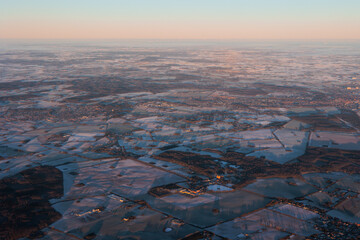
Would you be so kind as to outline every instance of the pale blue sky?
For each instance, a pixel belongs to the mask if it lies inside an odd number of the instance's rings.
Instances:
[[[0,0],[0,38],[178,38],[186,38],[265,39],[315,39],[319,38],[360,39],[360,0],[64,0],[60,1],[50,0]]]

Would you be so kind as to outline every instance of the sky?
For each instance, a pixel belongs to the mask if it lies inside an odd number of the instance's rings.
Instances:
[[[360,0],[60,0],[0,0],[0,38],[5,39],[360,39]]]

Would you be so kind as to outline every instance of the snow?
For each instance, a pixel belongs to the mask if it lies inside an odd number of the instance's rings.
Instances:
[[[224,186],[215,184],[213,185],[209,185],[207,188],[208,191],[218,192],[231,191],[234,189]]]

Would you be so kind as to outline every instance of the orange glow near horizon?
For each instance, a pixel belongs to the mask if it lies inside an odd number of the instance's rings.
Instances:
[[[23,0],[15,0],[0,3],[0,38],[7,39],[360,39],[360,16],[357,11],[360,7],[360,1],[350,0],[341,1],[329,0],[310,1],[310,0],[295,1],[276,0],[272,1],[258,0],[247,1],[243,0],[229,0],[225,1],[205,0],[190,1],[156,0],[152,1],[138,0],[127,1],[121,0],[105,0],[101,1],[91,0],[80,0],[74,1],[66,0],[59,2],[40,0],[27,1]]]
[[[246,24],[233,26],[223,25],[219,24],[209,25],[194,23],[191,26],[182,24],[133,23],[131,24],[113,24],[93,23],[89,24],[73,23],[39,22],[30,25],[24,22],[18,22],[5,25],[0,24],[0,38],[13,39],[360,39],[360,31],[355,31],[351,28],[346,28],[339,24],[326,27],[320,24],[316,24],[307,26],[301,26],[301,24],[286,24],[280,25],[261,23],[254,23],[247,26]]]

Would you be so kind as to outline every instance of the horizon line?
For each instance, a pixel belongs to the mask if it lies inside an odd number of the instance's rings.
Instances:
[[[299,41],[297,40],[306,41],[321,41],[325,40],[330,41],[336,41],[340,40],[351,41],[360,41],[360,38],[1,38],[0,36],[0,40],[153,40],[162,41],[166,40],[177,41],[195,40],[200,41],[236,41],[267,41],[271,40],[282,41]]]

